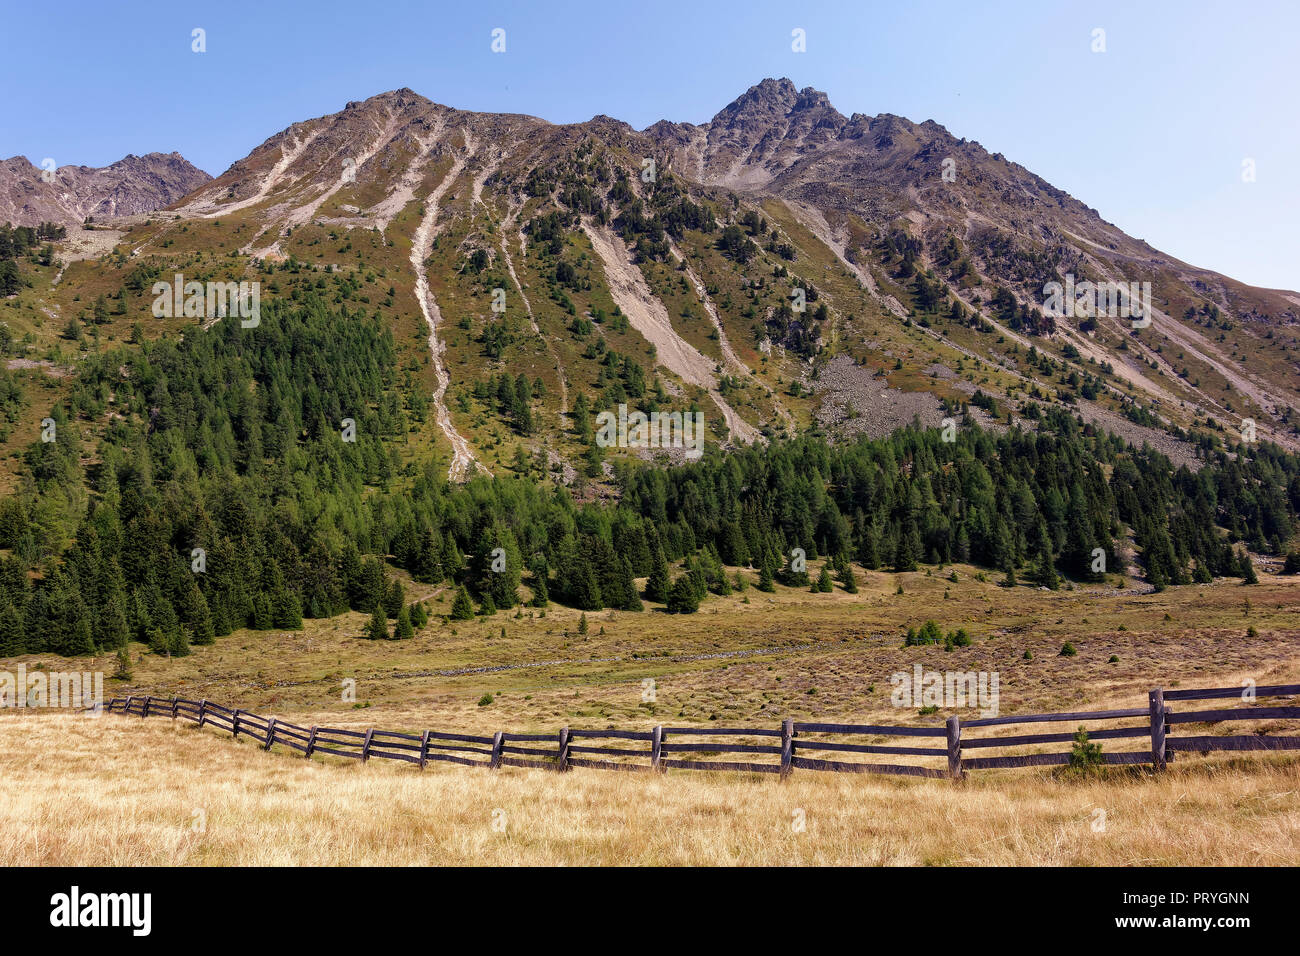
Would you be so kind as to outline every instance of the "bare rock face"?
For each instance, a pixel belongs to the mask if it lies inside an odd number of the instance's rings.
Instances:
[[[65,166],[55,169],[52,177],[23,157],[17,156],[0,162],[0,220],[19,225],[34,225],[47,221],[77,226],[90,216],[100,220],[151,212],[166,206],[210,181],[212,177],[194,166],[176,152],[168,154],[153,152],[143,156],[129,155],[108,167]]]

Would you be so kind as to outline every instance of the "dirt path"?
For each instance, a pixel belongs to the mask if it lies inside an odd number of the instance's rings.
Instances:
[[[414,235],[410,261],[415,274],[415,295],[429,329],[428,343],[437,382],[432,396],[438,424],[452,446],[453,456],[449,471],[449,480],[462,481],[468,478],[472,468],[488,471],[475,456],[468,442],[455,428],[445,401],[446,392],[449,385],[449,376],[442,362],[442,354],[445,347],[437,333],[442,316],[429,287],[424,262],[429,254],[436,227],[439,204],[446,192],[463,171],[468,155],[464,154],[454,158],[453,166],[424,201],[425,212]]]
[[[634,263],[623,241],[609,229],[584,220],[582,226],[603,265],[611,295],[634,328],[655,346],[658,362],[685,381],[706,389],[721,412],[733,439],[752,443],[760,438],[759,433],[730,406],[718,391],[713,362],[679,336],[673,328],[665,307],[651,292],[640,270]]]

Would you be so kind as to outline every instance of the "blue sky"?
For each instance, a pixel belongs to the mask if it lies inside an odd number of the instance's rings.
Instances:
[[[293,121],[336,111],[346,103],[404,85],[451,107],[536,114],[554,122],[581,121],[603,112],[642,128],[660,118],[701,122],[766,75],[825,90],[842,114],[893,112],[917,121],[931,119],[1024,165],[1098,210],[1104,217],[1174,256],[1254,284],[1300,290],[1295,223],[1300,217],[1300,125],[1296,121],[1300,79],[1300,4],[1282,1],[1227,5],[1193,0],[1179,3],[923,2],[615,2],[458,3],[344,0],[108,3],[67,0],[58,4],[8,4],[0,45],[0,72],[7,101],[0,115],[0,155],[99,166],[133,153],[176,150],[214,175]],[[207,52],[191,52],[191,30],[205,29]],[[491,52],[491,30],[506,30],[506,53]],[[791,51],[791,30],[806,31],[807,51]],[[1105,53],[1091,51],[1096,28],[1105,30]],[[1256,181],[1241,181],[1245,159],[1255,161]]]

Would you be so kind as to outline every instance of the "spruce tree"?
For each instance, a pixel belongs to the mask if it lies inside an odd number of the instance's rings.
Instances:
[[[8,657],[17,656],[25,652],[24,637],[24,627],[21,615],[13,605],[7,605],[0,614],[0,657]]]
[[[699,599],[695,587],[687,573],[677,578],[672,586],[666,608],[669,613],[694,613],[698,611],[699,605]]]
[[[827,565],[823,564],[818,578],[812,589],[819,593],[831,593],[833,590],[833,583]]]
[[[370,640],[388,640],[389,634],[386,615],[381,604],[376,604],[371,616],[366,635]]]
[[[394,630],[393,637],[398,640],[414,638],[414,630],[411,619],[409,609],[404,605],[399,612]]]
[[[1243,585],[1249,585],[1258,584],[1258,578],[1249,551],[1243,550],[1240,559],[1239,567]]]
[[[400,581],[394,578],[386,586],[382,603],[387,617],[396,619],[405,603],[404,589]]]
[[[671,586],[668,567],[661,548],[656,547],[652,559],[651,568],[645,592],[646,599],[658,603],[663,603],[667,601]]]
[[[549,597],[545,574],[541,574],[533,579],[532,585],[533,589],[533,595],[530,605],[535,608],[546,608],[549,604]]]
[[[112,676],[116,679],[124,681],[129,681],[133,679],[133,672],[129,650],[127,646],[123,645],[118,649],[116,657],[116,667]]]
[[[428,613],[422,601],[411,604],[409,615],[413,627],[417,629],[422,629],[428,624]]]
[[[474,609],[467,589],[462,584],[458,590],[451,609],[450,616],[451,620],[471,620],[474,616]]]
[[[278,628],[297,630],[303,627],[301,603],[295,591],[283,589],[276,596],[273,607],[274,626]]]
[[[623,580],[623,590],[625,597],[622,609],[629,611],[643,611],[643,605],[637,592],[630,564],[626,556],[622,556],[620,560]]]

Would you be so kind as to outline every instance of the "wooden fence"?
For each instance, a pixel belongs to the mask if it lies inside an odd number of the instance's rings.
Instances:
[[[796,769],[960,779],[966,771],[1069,764],[1071,751],[1023,752],[1031,748],[1073,742],[1074,732],[1023,733],[1006,736],[965,735],[966,731],[1042,723],[1088,724],[1142,719],[1133,725],[1089,729],[1088,741],[1141,740],[1149,745],[1136,750],[1103,751],[1099,759],[1106,764],[1149,764],[1159,771],[1180,752],[1300,750],[1300,736],[1270,736],[1268,726],[1230,737],[1211,734],[1170,735],[1169,730],[1180,725],[1214,725],[1235,721],[1267,722],[1300,720],[1300,706],[1246,706],[1176,712],[1168,705],[1172,702],[1235,698],[1252,705],[1256,698],[1300,697],[1300,685],[1150,691],[1147,708],[1008,716],[962,721],[954,715],[941,727],[796,722],[787,718],[778,728],[656,727],[648,731],[634,731],[561,728],[557,734],[521,734],[502,732],[487,736],[425,730],[421,733],[303,726],[202,700],[144,697],[113,698],[105,708],[111,713],[178,718],[253,738],[266,750],[279,743],[311,757],[317,754],[367,761],[372,758],[404,760],[423,768],[430,760],[493,768],[508,766],[567,770],[572,767],[629,771],[700,770],[770,773],[785,776]],[[909,762],[870,763],[855,755],[906,758]],[[981,755],[995,750],[1019,752]],[[744,760],[720,759],[742,754]]]

